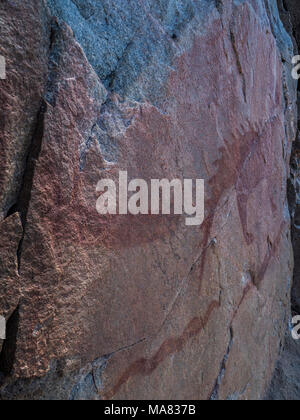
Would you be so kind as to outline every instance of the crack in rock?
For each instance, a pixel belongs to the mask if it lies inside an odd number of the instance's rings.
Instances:
[[[222,381],[225,377],[227,361],[228,361],[229,357],[234,341],[233,330],[231,326],[230,328],[230,338],[228,347],[225,355],[222,361],[219,375],[218,375],[214,389],[210,397],[210,400],[219,400],[219,392]]]

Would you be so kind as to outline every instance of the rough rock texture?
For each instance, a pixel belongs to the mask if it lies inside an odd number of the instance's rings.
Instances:
[[[267,400],[299,400],[300,392],[299,374],[300,348],[299,342],[293,339],[290,331],[287,331],[285,340],[280,357],[277,363],[274,375],[272,381],[265,398]]]
[[[276,368],[270,387],[266,395],[266,399],[271,400],[300,400],[300,341],[295,341],[292,337],[291,331],[292,325],[290,324],[286,334],[285,342],[281,348],[280,356]],[[296,140],[293,144],[291,160],[291,172],[288,187],[288,194],[290,210],[292,222],[292,240],[294,251],[295,263],[292,293],[292,315],[296,316],[300,314],[300,218],[300,166],[299,162],[300,152],[300,130],[299,109],[300,101],[298,84],[298,127]],[[287,29],[292,36],[294,43],[294,54],[297,55],[300,47],[300,13],[299,2],[295,0],[278,1],[281,17]]]
[[[1,131],[1,166],[10,168],[3,182],[7,191],[1,202],[3,213],[1,244],[1,311],[8,320],[8,337],[0,356],[2,376],[1,399],[260,399],[270,381],[290,310],[290,291],[293,263],[286,189],[291,147],[296,128],[296,87],[290,76],[293,45],[280,20],[275,3],[261,0],[180,0],[48,1],[47,8],[43,1],[6,2],[1,7],[1,19],[12,20],[16,26],[1,51],[4,56],[14,48],[23,52],[24,35],[17,31],[25,17],[33,20],[27,26],[38,39],[36,48],[30,47],[31,56],[22,55],[22,66],[12,61],[6,81],[0,81],[0,95],[9,95],[15,72],[26,82],[13,91],[16,106],[4,102],[1,115],[11,122]],[[99,216],[96,211],[96,185],[100,178],[117,178],[120,170],[127,170],[130,178],[204,178],[206,185],[206,212],[202,227],[186,227],[184,216]],[[34,129],[29,123],[24,97],[29,101],[35,123]],[[13,176],[18,162],[27,162],[19,167],[20,176]],[[23,135],[20,141],[13,136],[16,130]],[[10,146],[13,151],[7,160],[6,153]],[[40,77],[33,77],[31,65]],[[14,145],[7,139],[14,137]]]
[[[294,312],[300,314],[300,232],[300,167],[299,163],[300,149],[300,121],[299,117],[300,113],[300,91],[298,86],[298,127],[296,140],[293,144],[291,162],[291,177],[289,181],[289,201],[292,218],[292,231],[295,259],[294,282],[292,292],[292,304]],[[295,46],[294,50],[295,54],[299,54],[300,44],[300,10],[298,2],[291,0],[287,0],[280,10],[287,28],[294,37],[293,38]]]
[[[5,0],[0,3],[0,55],[5,57],[7,74],[10,76],[5,80],[1,80],[0,99],[1,106],[0,125],[1,136],[0,151],[1,160],[0,183],[0,221],[16,203],[20,189],[28,151],[35,128],[38,113],[46,79],[48,66],[47,53],[49,46],[49,30],[46,10],[43,2],[30,0],[25,2]]]
[[[21,241],[23,231],[18,214],[14,214],[0,223],[0,230],[1,246],[0,255],[1,291],[0,301],[1,309],[1,315],[7,319],[10,319],[18,305],[20,294],[20,278],[17,271],[17,253],[20,241]],[[2,350],[2,343],[0,339],[0,350]],[[2,365],[4,360],[1,357],[0,362]],[[1,366],[1,370],[6,368]]]

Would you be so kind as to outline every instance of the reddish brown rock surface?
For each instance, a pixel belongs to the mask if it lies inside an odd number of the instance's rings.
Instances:
[[[6,1],[0,4],[0,34],[1,40],[0,55],[4,57],[6,62],[6,72],[8,76],[5,80],[1,80],[0,99],[1,106],[0,127],[1,134],[0,151],[1,161],[0,184],[0,221],[5,217],[10,209],[16,202],[20,190],[27,154],[35,128],[37,115],[47,76],[48,59],[47,54],[50,42],[48,21],[45,13],[46,9],[42,2],[28,1],[26,5],[22,2]]]
[[[142,23],[128,45],[118,48],[112,41],[111,52],[119,59],[106,58],[114,69],[106,78],[104,63],[98,68],[90,57],[91,44],[87,46],[78,27],[69,28],[75,21],[71,5],[49,0],[49,9],[40,19],[40,26],[49,30],[50,46],[39,36],[44,49],[33,53],[41,68],[35,67],[42,81],[44,73],[42,63],[48,62],[48,78],[43,95],[34,84],[30,91],[40,97],[41,104],[28,153],[24,149],[26,134],[14,147],[27,162],[22,183],[11,177],[3,185],[14,182],[14,191],[21,191],[14,207],[0,226],[6,233],[1,239],[1,309],[7,320],[13,311],[13,319],[8,325],[8,339],[0,360],[4,376],[1,391],[1,399],[57,398],[66,399],[256,399],[262,397],[270,381],[290,309],[290,288],[293,264],[286,190],[291,145],[295,132],[295,86],[290,82],[289,69],[281,63],[291,58],[293,44],[280,23],[277,10],[260,1],[229,1],[193,4],[184,0],[184,8],[170,1],[168,19],[152,9],[156,1],[141,1],[128,7],[133,26],[140,18]],[[117,178],[120,170],[127,170],[130,178],[204,178],[206,187],[206,213],[202,227],[186,227],[184,217],[138,216],[98,216],[96,209],[96,185],[100,178]],[[24,116],[23,91],[16,91],[17,109],[23,119],[4,127],[2,147],[6,150],[6,141],[12,130],[25,130],[29,119]],[[3,14],[18,20],[22,14],[30,14],[31,2],[16,11],[12,1]],[[96,14],[89,1],[86,7],[79,1],[75,3],[88,26]],[[21,75],[29,84],[32,73],[26,66],[31,60],[24,58]],[[13,121],[14,111],[5,103],[1,114]],[[12,70],[0,87],[1,95],[7,94]],[[7,298],[7,287],[15,287],[15,300]],[[108,31],[117,26],[112,12]],[[87,26],[100,41],[102,32]],[[119,26],[119,39],[126,35],[124,27]],[[24,229],[23,235],[16,213],[20,213]],[[20,161],[11,157],[11,167]],[[50,23],[50,13],[58,15]],[[8,364],[6,353],[12,355]],[[145,41],[152,38],[151,47]]]

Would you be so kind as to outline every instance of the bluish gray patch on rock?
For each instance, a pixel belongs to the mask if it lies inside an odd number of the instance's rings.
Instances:
[[[72,29],[76,38],[84,50],[89,61],[107,88],[123,96],[139,101],[147,99],[156,104],[161,93],[160,91],[172,67],[173,58],[179,51],[178,42],[188,24],[196,17],[203,19],[215,2],[208,0],[200,0],[196,2],[192,0],[148,0],[144,1],[130,0],[105,0],[101,1],[89,0],[48,0],[48,4],[52,14],[65,21]]]

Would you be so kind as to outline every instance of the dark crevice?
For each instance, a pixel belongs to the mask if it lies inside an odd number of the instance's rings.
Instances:
[[[64,42],[62,34],[62,30],[60,28],[57,20],[53,17],[51,24],[49,54],[48,74],[48,78],[45,95],[44,96],[46,101],[54,107],[56,103],[56,99],[58,91],[58,85],[57,80],[59,76],[59,68],[62,56],[62,51],[64,47]]]
[[[14,203],[10,208],[7,213],[7,214],[5,218],[8,218],[14,214],[17,213],[18,209],[17,208],[17,203]]]
[[[259,279],[255,272],[256,271],[251,270],[250,269],[248,273],[251,281],[251,282],[256,289],[259,289],[260,283]]]
[[[132,38],[127,44],[125,47],[114,68],[110,73],[105,79],[103,82],[104,86],[112,92],[113,94],[115,81],[117,78],[117,74],[127,56],[130,49],[133,44],[134,40],[136,36],[135,32]]]
[[[221,0],[215,0],[216,6],[217,9],[220,14],[224,13],[223,12],[223,1]]]
[[[41,151],[43,135],[44,135],[44,118],[47,108],[46,102],[43,99],[37,117],[37,122],[34,135],[33,136],[27,160],[21,191],[17,203],[14,207],[13,212],[19,212],[23,228],[23,235],[21,240],[19,244],[17,255],[18,259],[18,269],[20,273],[21,258],[22,246],[26,228],[27,216],[31,198],[31,194],[36,165]]]
[[[228,347],[224,357],[221,364],[220,371],[218,376],[212,393],[209,399],[212,401],[218,401],[219,399],[219,391],[221,384],[226,372],[227,361],[228,361],[231,350],[233,345],[234,339],[233,329],[231,325],[230,327],[230,338]]]
[[[232,46],[236,61],[237,68],[239,73],[240,73],[242,80],[242,87],[243,95],[245,103],[247,102],[246,87],[246,80],[243,71],[236,44],[236,41],[234,33],[232,29],[230,29],[230,38]]]
[[[286,1],[287,0],[282,0],[282,4],[284,9],[285,9],[286,12],[288,12],[288,7]]]
[[[116,76],[116,72],[114,69],[107,77],[104,82],[105,86],[110,90],[112,91],[113,89],[114,83]]]
[[[26,168],[24,176],[22,189],[15,209],[20,212],[23,228],[26,226],[27,216],[31,195],[32,186],[36,164],[40,154],[41,150],[42,141],[44,132],[44,118],[47,108],[46,102],[43,99],[38,113],[37,122],[34,135],[33,136],[27,160]]]
[[[6,326],[6,339],[4,342],[0,356],[0,372],[4,374],[6,377],[10,375],[12,371],[14,365],[16,349],[16,344],[18,332],[19,324],[19,305],[13,313],[9,319]]]

